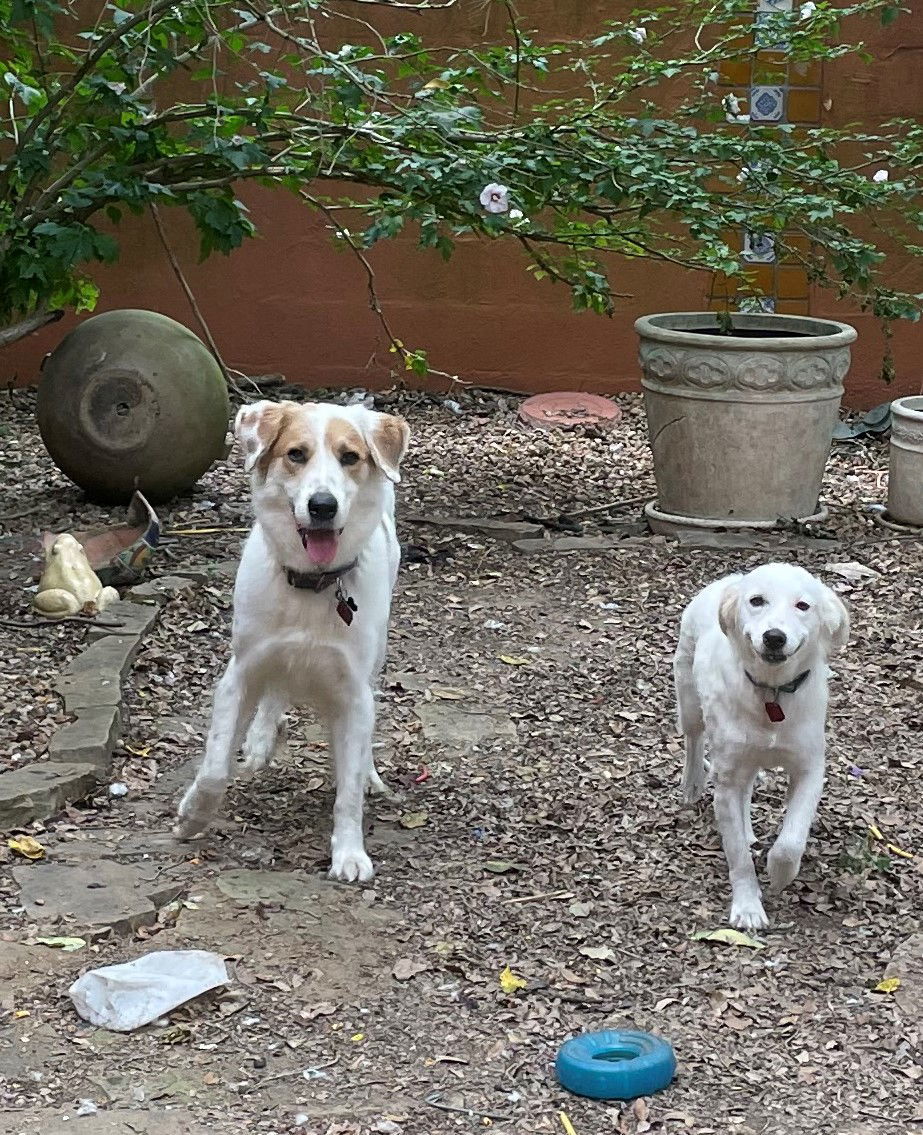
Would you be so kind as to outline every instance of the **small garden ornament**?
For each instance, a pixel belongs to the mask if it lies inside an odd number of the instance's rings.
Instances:
[[[119,599],[118,592],[112,587],[104,587],[90,566],[82,546],[72,535],[66,533],[57,537],[46,553],[45,568],[31,605],[36,612],[50,619],[58,619],[83,613],[94,614],[103,610],[111,603]]]

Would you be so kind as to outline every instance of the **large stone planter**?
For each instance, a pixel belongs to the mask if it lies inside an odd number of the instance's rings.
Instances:
[[[825,468],[856,331],[846,324],[805,317],[767,314],[733,314],[733,334],[722,334],[716,312],[659,314],[642,318],[634,324],[640,338],[640,363],[658,498],[646,511],[651,528],[661,533],[693,528],[774,527],[780,519],[807,521],[824,518],[817,501]]]
[[[908,396],[891,402],[892,417],[887,507],[888,519],[904,525],[923,526],[923,396]]]

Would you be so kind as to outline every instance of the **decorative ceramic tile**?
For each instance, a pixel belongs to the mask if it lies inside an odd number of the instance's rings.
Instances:
[[[770,263],[775,261],[776,257],[774,241],[772,236],[768,234],[758,234],[745,231],[743,244],[742,259],[748,263]]]
[[[750,88],[749,113],[753,122],[778,122],[783,119],[785,107],[785,96],[783,88],[776,86],[754,86]]]

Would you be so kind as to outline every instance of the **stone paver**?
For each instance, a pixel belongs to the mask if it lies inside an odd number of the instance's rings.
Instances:
[[[66,802],[83,799],[97,783],[98,770],[94,764],[65,761],[56,761],[32,765],[24,769],[5,772],[0,776],[0,830],[4,831],[25,825],[35,819],[44,820],[58,812]]]
[[[53,762],[74,762],[94,765],[102,774],[108,768],[111,756],[119,737],[123,723],[122,711],[117,704],[82,708],[75,721],[59,728],[49,741],[49,760]]]
[[[166,877],[158,877],[158,866],[152,863],[128,865],[105,859],[87,865],[43,862],[15,867],[11,873],[20,888],[20,900],[29,918],[43,924],[53,923],[58,918],[68,917],[69,933],[83,929],[89,931],[111,928],[115,933],[127,933],[154,922],[158,908],[182,895],[184,888]]]
[[[457,702],[434,701],[417,706],[414,712],[422,723],[424,739],[428,742],[442,744],[449,748],[464,749],[490,741],[504,739],[515,742],[517,738],[517,731],[514,723],[504,713],[482,706],[470,706]]]

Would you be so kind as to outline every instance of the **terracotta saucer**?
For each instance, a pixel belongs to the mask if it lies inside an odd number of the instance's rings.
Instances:
[[[519,416],[522,421],[535,428],[570,428],[581,426],[613,427],[621,418],[622,412],[616,403],[602,396],[589,393],[564,391],[542,394],[529,398],[520,406]]]

